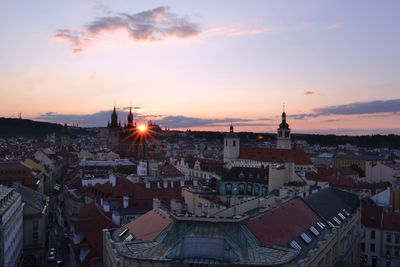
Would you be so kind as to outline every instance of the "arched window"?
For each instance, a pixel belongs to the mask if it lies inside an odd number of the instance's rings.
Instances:
[[[259,195],[260,189],[259,185],[255,185],[254,190],[254,195]]]
[[[244,183],[240,183],[238,186],[239,195],[240,193],[242,196],[245,192],[245,184]]]
[[[233,144],[234,148],[236,145],[236,141],[234,139]]]
[[[248,195],[252,195],[253,189],[253,185],[249,183],[248,185],[247,183],[247,193]]]
[[[231,183],[227,183],[225,186],[225,190],[227,194],[231,194],[232,192],[232,184]]]

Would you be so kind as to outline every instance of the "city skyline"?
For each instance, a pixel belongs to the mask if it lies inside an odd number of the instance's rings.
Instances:
[[[284,1],[254,1],[251,6],[242,1],[233,1],[228,5],[222,2],[215,3],[210,1],[177,3],[173,1],[70,1],[56,4],[49,1],[38,3],[5,2],[1,4],[2,23],[0,30],[4,40],[0,45],[0,73],[2,100],[1,117],[16,117],[20,111],[24,118],[86,126],[106,126],[114,101],[120,112],[120,120],[126,120],[124,109],[132,105],[139,118],[156,120],[164,127],[179,129],[217,130],[225,132],[231,120],[239,131],[275,132],[285,102],[288,121],[293,132],[306,132],[348,134],[400,133],[400,97],[398,90],[400,79],[395,71],[400,68],[400,38],[399,19],[396,13],[400,4],[395,1],[387,1],[384,5],[371,1],[357,1],[350,3],[343,1],[306,1],[299,3]]]

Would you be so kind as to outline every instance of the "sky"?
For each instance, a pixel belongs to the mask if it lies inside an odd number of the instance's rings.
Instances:
[[[400,134],[400,21],[398,0],[379,1],[367,0],[344,1],[316,0],[292,1],[288,0],[238,1],[153,1],[149,0],[27,1],[1,0],[0,5],[0,117],[17,117],[21,111],[23,118],[85,126],[105,126],[115,103],[122,123],[126,120],[127,108],[132,106],[137,121],[154,120],[164,127],[175,129],[226,130],[232,121],[238,131],[272,132],[276,130],[284,104],[292,132],[351,134]]]

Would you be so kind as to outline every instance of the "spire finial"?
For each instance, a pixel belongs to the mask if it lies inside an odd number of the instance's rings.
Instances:
[[[285,112],[285,103],[283,101],[283,112]]]

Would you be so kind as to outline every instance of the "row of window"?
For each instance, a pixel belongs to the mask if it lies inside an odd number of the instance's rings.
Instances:
[[[232,192],[235,194],[240,194],[240,195],[244,194],[255,195],[259,195],[260,193],[260,189],[262,195],[266,195],[267,191],[267,190],[266,186],[262,186],[256,185],[253,186],[253,184],[249,183],[247,185],[244,183],[239,183],[238,186],[233,188],[231,183],[227,183],[226,182],[225,187],[226,194],[232,194]]]
[[[395,242],[393,243],[399,244],[400,242],[400,234],[396,233],[386,233],[386,242],[388,243],[392,243],[393,240]],[[370,239],[375,240],[376,237],[375,230],[371,230],[370,233]]]
[[[26,174],[27,172],[28,171],[22,170],[0,170],[0,174]]]
[[[207,207],[214,208],[218,208],[221,206],[218,204],[210,203],[210,206],[208,203],[204,203],[204,204],[201,202],[198,203],[198,208],[209,208]]]

